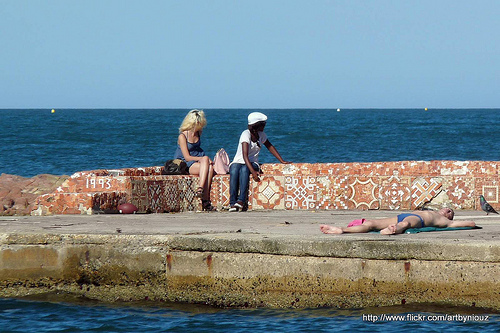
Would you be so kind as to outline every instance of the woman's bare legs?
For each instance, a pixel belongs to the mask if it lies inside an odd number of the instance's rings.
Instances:
[[[204,192],[203,199],[206,200],[210,200],[210,193],[212,181],[214,174],[213,164],[210,162],[209,166],[208,173],[206,180],[206,185],[204,188]]]
[[[208,156],[204,156],[203,158],[196,163],[192,164],[189,169],[189,173],[193,175],[199,175],[199,187],[203,189],[203,195],[202,200],[209,200],[210,196],[210,191],[212,180],[214,173],[213,166]]]

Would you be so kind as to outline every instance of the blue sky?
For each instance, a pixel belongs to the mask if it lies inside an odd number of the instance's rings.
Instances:
[[[500,36],[499,31],[500,1],[424,0],[364,0],[307,0],[303,1],[255,0],[158,1],[70,0],[0,0],[0,75],[0,108],[414,108],[499,108],[500,68]]]

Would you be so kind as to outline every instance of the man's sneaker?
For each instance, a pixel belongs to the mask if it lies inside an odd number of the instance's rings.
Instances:
[[[237,212],[243,208],[243,203],[240,201],[239,201],[234,204],[234,205],[229,208],[229,212]]]

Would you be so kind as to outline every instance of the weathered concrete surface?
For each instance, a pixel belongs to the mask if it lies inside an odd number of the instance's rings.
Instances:
[[[428,302],[485,307],[500,309],[500,217],[474,211],[458,211],[456,219],[474,219],[483,229],[476,230],[446,231],[386,236],[378,234],[324,235],[319,230],[319,223],[344,225],[356,217],[381,218],[400,213],[392,211],[257,211],[244,213],[191,213],[136,215],[50,216],[0,217],[0,297],[14,297],[44,293],[70,293],[94,299],[109,301],[149,300],[203,303],[221,306],[313,307],[319,306],[356,307]]]

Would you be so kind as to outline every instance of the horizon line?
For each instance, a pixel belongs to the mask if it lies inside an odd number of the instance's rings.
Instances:
[[[108,107],[110,108],[102,107],[59,107],[61,108],[54,107],[50,108],[42,107],[37,107],[35,108],[0,108],[0,110],[76,110],[191,110],[195,109],[206,110],[239,110],[243,109],[264,110],[424,110],[428,111],[433,110],[469,110],[473,109],[478,110],[489,110],[500,109],[500,107],[465,107],[461,108],[449,107],[374,107],[348,107],[344,108],[334,107],[285,107],[281,108],[271,107],[267,108],[261,107],[262,108],[246,107],[215,107],[201,108],[179,107],[132,107],[128,108],[116,107]]]

